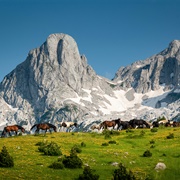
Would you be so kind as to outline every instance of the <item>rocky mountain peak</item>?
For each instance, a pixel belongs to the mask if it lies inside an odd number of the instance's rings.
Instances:
[[[25,61],[20,64],[11,72],[6,76],[0,84],[0,108],[1,106],[0,118],[3,119],[0,123],[5,123],[25,125],[29,127],[35,123],[47,121],[56,124],[63,121],[78,121],[89,127],[85,120],[90,119],[99,122],[103,119],[112,118],[119,116],[126,120],[135,115],[152,118],[144,112],[148,109],[148,106],[153,108],[157,107],[159,108],[164,104],[169,104],[175,101],[179,98],[178,92],[178,88],[180,84],[180,41],[176,40],[170,43],[169,47],[160,53],[144,60],[138,61],[129,66],[120,68],[116,73],[115,78],[111,81],[102,77],[98,76],[91,66],[87,62],[85,55],[80,55],[77,44],[70,35],[62,34],[51,34],[43,44],[39,47],[30,51]],[[160,89],[159,97],[152,97],[147,93],[159,91]],[[169,90],[174,92],[172,94],[168,94]],[[151,114],[155,116],[156,112]],[[101,117],[101,119],[96,119]]]
[[[166,54],[166,57],[175,57],[179,55],[180,55],[180,40],[174,40],[169,44],[168,48],[165,49],[165,50],[158,54],[163,55],[165,56]]]

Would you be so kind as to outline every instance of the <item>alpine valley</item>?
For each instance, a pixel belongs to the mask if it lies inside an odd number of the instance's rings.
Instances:
[[[146,59],[138,61],[126,67],[121,67],[115,74],[112,80],[99,76],[88,63],[85,55],[80,55],[77,44],[70,35],[62,34],[51,34],[43,44],[39,47],[30,51],[25,61],[18,65],[15,69],[5,76],[3,80],[0,84],[0,131],[5,125],[18,124],[24,127],[28,130],[36,123],[43,122],[49,122],[57,126],[63,121],[73,121],[78,123],[78,129],[82,131],[88,131],[93,124],[98,124],[104,120],[109,120],[117,118],[124,120],[129,120],[133,118],[141,118],[148,121],[152,121],[163,116],[170,120],[180,120],[180,40],[173,40],[166,49],[161,52]]]

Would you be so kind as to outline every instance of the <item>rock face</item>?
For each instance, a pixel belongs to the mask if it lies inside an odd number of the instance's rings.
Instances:
[[[129,66],[120,68],[117,72],[114,79],[112,80],[115,82],[120,82],[120,84],[119,85],[126,89],[132,87],[136,92],[141,93],[145,93],[151,90],[157,90],[159,89],[161,85],[165,85],[167,89],[170,89],[179,87],[180,83],[180,41],[176,40],[174,40],[174,41],[170,43],[169,47],[160,53],[149,58],[143,61],[138,61]]]
[[[4,98],[4,101],[11,106],[18,109],[16,115],[22,121],[18,114],[23,112],[23,119],[27,119],[28,123],[30,118],[33,122],[48,118],[53,118],[55,114],[64,113],[68,113],[71,108],[74,110],[78,108],[80,114],[90,110],[88,108],[88,103],[94,104],[95,108],[98,101],[98,95],[92,96],[92,100],[87,101],[83,101],[83,99],[79,99],[78,103],[82,103],[82,107],[78,107],[75,103],[72,108],[72,98],[76,98],[78,100],[79,95],[85,98],[89,96],[88,92],[82,89],[94,90],[92,89],[95,88],[102,90],[102,93],[111,94],[112,90],[105,80],[96,75],[92,67],[87,64],[86,56],[80,56],[77,45],[73,38],[68,35],[62,34],[52,34],[47,39],[45,43],[39,48],[30,51],[26,60],[17,67],[3,79],[0,87],[2,102]],[[12,118],[15,120],[15,113]],[[29,116],[31,113],[31,119]],[[67,116],[71,119],[71,117]]]
[[[0,116],[0,126],[7,124],[13,124],[15,123],[26,126],[28,129],[35,123],[47,121],[58,125],[62,121],[78,121],[82,126],[80,127],[89,126],[94,121],[99,122],[104,119],[111,118],[118,116],[123,117],[125,120],[130,118],[136,114],[141,115],[145,118],[150,118],[146,113],[151,101],[155,102],[153,108],[161,108],[162,104],[166,104],[166,108],[173,103],[179,102],[180,60],[180,41],[174,41],[164,51],[143,61],[138,61],[129,66],[120,68],[117,72],[113,81],[111,81],[97,75],[90,65],[87,64],[87,60],[84,55],[80,55],[77,44],[73,38],[65,34],[52,34],[47,39],[40,47],[30,51],[25,61],[20,64],[4,78],[0,85],[0,105],[1,109]],[[164,86],[163,90],[158,93],[159,98],[155,98],[148,94],[150,91],[158,91],[162,88],[162,84]],[[139,97],[140,101],[137,101],[137,96]],[[156,116],[158,113],[152,112]],[[177,116],[176,112],[173,116]],[[173,112],[177,111],[174,108]],[[142,105],[144,108],[142,111]]]

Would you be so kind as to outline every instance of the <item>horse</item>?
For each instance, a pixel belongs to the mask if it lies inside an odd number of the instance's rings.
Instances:
[[[75,122],[62,122],[61,125],[61,127],[63,127],[67,128],[67,130],[72,127],[74,126],[77,127],[79,125]],[[69,131],[70,131],[70,130],[69,129]]]
[[[95,129],[100,130],[100,126],[96,125],[92,125],[91,128],[93,131]]]
[[[39,131],[40,129],[45,130],[45,135],[48,129],[49,130],[51,134],[51,129],[53,129],[55,133],[56,131],[57,133],[57,129],[56,126],[52,125],[54,124],[46,123],[39,123],[41,124],[36,124],[31,127],[30,132],[35,126],[37,128],[35,132],[35,133],[39,133]]]
[[[122,129],[127,129],[131,128],[131,126],[128,121],[121,121],[120,126],[121,126],[123,127],[120,129],[124,130]]]
[[[168,120],[161,120],[159,121],[158,122],[159,125],[164,125],[170,121]]]
[[[117,124],[118,125],[117,130],[118,130],[121,125],[120,122],[121,124],[121,119],[119,118],[114,120],[109,121],[107,120],[102,122],[99,127],[101,128],[99,129],[104,128],[102,129],[107,129],[109,127],[113,127],[113,130]]]
[[[129,124],[132,125],[130,126],[134,128],[141,127],[143,128],[144,126],[148,128],[150,128],[150,126],[145,120],[139,119],[140,120],[136,119],[133,119],[129,121]]]
[[[161,126],[166,125],[164,126],[169,126],[170,123],[169,122],[171,121],[167,120],[162,120],[158,121],[155,121],[152,123],[153,127],[159,127],[161,124]]]
[[[1,137],[3,137],[7,134],[5,133],[8,133],[10,137],[11,135],[10,131],[11,133],[11,131],[15,131],[16,137],[19,129],[20,129],[22,133],[25,133],[25,129],[21,126],[17,125],[10,125],[12,126],[8,126],[4,127]]]

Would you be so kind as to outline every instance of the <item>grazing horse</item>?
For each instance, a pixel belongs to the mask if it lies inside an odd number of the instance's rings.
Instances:
[[[10,125],[12,126],[8,126],[4,127],[1,137],[5,137],[6,133],[10,134],[9,135],[10,137],[11,135],[10,131],[11,133],[11,131],[15,131],[16,136],[17,135],[19,128],[21,131],[21,132],[25,133],[25,129],[21,126],[17,125]]]
[[[140,120],[136,119],[133,119],[129,121],[129,125],[130,123],[131,127],[135,128],[140,127],[144,128],[142,127],[146,126],[148,128],[150,128],[150,126],[145,120],[139,119]]]
[[[95,129],[100,130],[100,126],[96,125],[92,125],[91,128],[93,131]]]
[[[53,129],[55,133],[56,131],[57,133],[57,129],[56,126],[53,125],[49,123],[39,123],[41,124],[36,124],[31,127],[30,132],[35,126],[37,128],[35,132],[35,133],[39,133],[39,131],[40,129],[45,130],[45,135],[48,129],[49,130],[51,134],[51,129]]]
[[[118,130],[121,125],[121,120],[119,117],[119,119],[108,121],[107,120],[102,122],[99,127],[101,128],[99,129],[104,128],[102,129],[107,129],[109,127],[113,127],[113,130],[117,124],[118,125],[117,130]]]
[[[128,121],[121,121],[120,126],[121,126],[123,127],[120,129],[124,130],[122,129],[127,129],[131,128],[131,126]]]
[[[159,121],[158,122],[159,125],[164,125],[170,121],[168,120],[161,120]]]
[[[69,132],[70,130],[70,128],[74,126],[77,127],[79,125],[75,122],[62,122],[61,125],[61,127],[63,127],[67,128],[67,132],[69,128]]]

